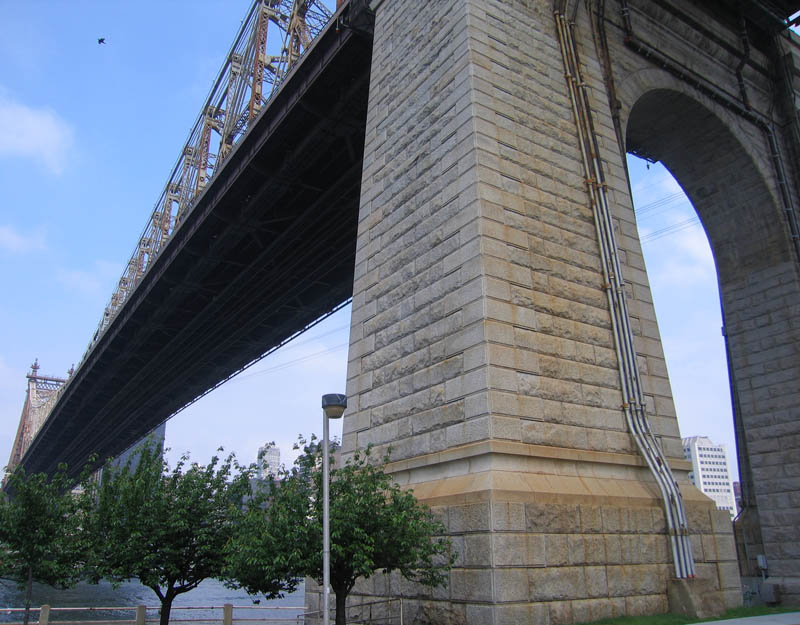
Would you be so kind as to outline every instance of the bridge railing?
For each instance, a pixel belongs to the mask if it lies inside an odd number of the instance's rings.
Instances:
[[[124,304],[153,261],[158,256],[220,167],[259,115],[291,68],[302,56],[333,16],[333,0],[254,0],[201,109],[122,275],[104,311],[103,316],[83,357],[82,362]]]

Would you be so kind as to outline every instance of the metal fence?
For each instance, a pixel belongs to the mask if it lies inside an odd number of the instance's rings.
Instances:
[[[221,606],[173,606],[170,613],[170,624],[189,623],[196,625],[233,625],[239,623],[273,625],[313,625],[322,622],[321,611],[308,611],[307,606],[263,606],[257,605],[237,606],[225,604]],[[160,606],[68,607],[61,608],[44,605],[31,608],[30,625],[149,625],[159,623]],[[347,606],[347,622],[351,625],[404,625],[402,599],[389,599]],[[0,608],[0,620],[3,624],[18,625],[23,623],[24,608]]]
[[[219,606],[172,606],[170,614],[170,623],[183,623],[225,625],[236,623],[258,623],[280,625],[294,625],[305,623],[306,606],[234,606],[230,603]],[[44,605],[37,608],[31,608],[31,623],[41,625],[144,625],[160,623],[160,606],[68,607],[61,608]],[[3,619],[3,623],[19,624],[23,622],[24,608],[0,609],[0,616],[10,615],[12,620]]]
[[[404,625],[404,615],[403,602],[401,598],[393,598],[385,600],[380,600],[358,604],[348,605],[346,609],[346,622],[350,625]],[[302,623],[310,625],[322,622],[322,611],[313,611],[303,613],[304,619]],[[331,616],[330,622],[334,622],[334,608],[329,608]]]

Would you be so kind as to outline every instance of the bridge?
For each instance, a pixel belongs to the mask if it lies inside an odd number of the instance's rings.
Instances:
[[[77,472],[93,453],[103,458],[116,456],[172,415],[346,302],[351,295],[371,53],[370,21],[363,3],[353,2],[332,15],[322,3],[254,2],[188,141],[81,363],[47,406],[50,411],[33,440],[19,438],[12,454],[12,466],[20,462],[30,471],[52,472],[61,461]],[[271,36],[278,40],[285,52],[266,58]]]
[[[742,603],[741,580],[757,591],[800,601],[800,464],[800,229],[796,207],[800,199],[800,46],[788,30],[800,3],[791,1],[565,0],[531,2],[379,0],[343,2],[329,20],[316,2],[255,2],[102,322],[79,369],[57,391],[48,416],[20,461],[29,470],[50,470],[62,459],[77,467],[91,453],[114,454],[186,404],[353,297],[343,454],[367,445],[393,449],[391,473],[444,517],[459,554],[448,589],[435,598],[378,576],[353,590],[361,598],[401,595],[417,622],[579,622],[612,615],[659,612],[689,602],[710,613]],[[688,194],[709,237],[719,278],[745,507],[733,532],[727,516],[689,484],[652,300],[640,247],[624,158],[626,152],[665,163]],[[267,54],[268,24],[281,24],[284,43],[276,55]]]

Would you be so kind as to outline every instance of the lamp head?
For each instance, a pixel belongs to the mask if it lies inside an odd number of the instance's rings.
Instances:
[[[347,400],[345,395],[339,394],[327,394],[322,396],[322,406],[325,416],[330,419],[340,418],[347,406]]]

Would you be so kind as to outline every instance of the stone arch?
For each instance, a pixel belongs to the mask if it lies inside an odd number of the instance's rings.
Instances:
[[[646,94],[653,92],[664,91],[683,95],[705,109],[718,120],[738,143],[740,148],[749,155],[755,168],[760,172],[774,198],[778,198],[774,186],[774,174],[768,159],[767,146],[762,133],[751,122],[747,121],[716,101],[712,100],[675,76],[661,69],[650,67],[630,72],[617,86],[618,101],[623,135],[627,138],[628,124],[634,108]],[[664,102],[663,109],[668,107]]]
[[[641,96],[632,110],[628,122],[626,136],[627,150],[659,160],[672,172],[692,201],[706,230],[716,262],[721,287],[744,279],[742,268],[761,269],[779,262],[792,260],[792,251],[787,239],[781,212],[751,156],[722,120],[695,100],[681,93],[658,88]]]
[[[764,137],[759,129],[747,127],[727,111],[714,110],[681,85],[679,90],[672,84],[668,87],[649,88],[640,93],[624,115],[625,125],[626,151],[661,161],[674,176],[691,200],[706,231],[715,260],[721,288],[743,279],[742,267],[747,266],[751,270],[771,266],[776,263],[793,261],[793,251],[781,208],[770,188],[771,176]]]
[[[705,229],[716,264],[727,342],[742,486],[750,492],[755,529],[748,555],[753,562],[757,553],[767,554],[771,575],[797,576],[796,544],[798,507],[790,504],[790,494],[797,491],[796,462],[790,459],[800,457],[800,409],[800,326],[797,321],[800,304],[800,281],[797,259],[775,187],[772,165],[762,131],[717,104],[711,103],[664,72],[646,70],[632,77],[620,91],[626,150],[662,162],[680,184],[692,202]],[[745,560],[741,569],[745,575],[752,571]]]

